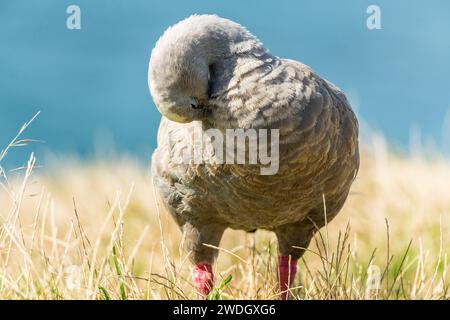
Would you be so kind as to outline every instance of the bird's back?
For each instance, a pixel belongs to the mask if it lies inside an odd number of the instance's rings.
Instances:
[[[336,87],[322,79],[306,66],[295,61],[279,59],[263,52],[259,58],[244,56],[235,60],[227,66],[235,68],[227,74],[216,70],[217,84],[212,90],[211,108],[215,110],[212,118],[208,123],[197,121],[186,124],[173,122],[163,117],[159,131],[158,146],[153,157],[153,173],[157,188],[175,218],[185,220],[219,221],[233,228],[248,230],[259,228],[272,229],[284,224],[300,221],[319,212],[325,198],[329,220],[337,213],[344,203],[359,166],[358,141],[358,126],[356,118],[344,94]],[[186,138],[194,128],[204,131],[218,124],[227,123],[229,128],[256,129],[279,129],[279,171],[273,175],[260,175],[260,165],[175,163],[172,157],[186,147]],[[219,130],[227,129],[222,126]]]

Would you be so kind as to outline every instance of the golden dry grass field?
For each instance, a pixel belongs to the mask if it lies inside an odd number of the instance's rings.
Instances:
[[[0,197],[0,299],[195,299],[195,293],[190,281],[190,265],[186,255],[181,248],[183,239],[175,224],[163,209],[159,212],[152,189],[149,168],[127,158],[86,162],[67,159],[54,168],[38,168],[32,155],[27,168],[1,174]],[[389,152],[383,139],[375,136],[373,146],[365,148],[360,172],[345,206],[339,215],[317,234],[299,266],[299,275],[292,293],[295,299],[450,299],[448,268],[450,225],[450,164],[444,160],[428,161],[397,156]],[[258,231],[254,235],[228,229],[222,241],[216,269],[216,287],[209,299],[277,299],[275,237],[270,232]]]

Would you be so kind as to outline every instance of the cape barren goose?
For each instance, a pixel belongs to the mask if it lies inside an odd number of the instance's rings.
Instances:
[[[257,229],[271,230],[277,235],[279,255],[278,276],[281,299],[286,299],[296,273],[297,262],[308,245],[316,231],[335,216],[343,206],[359,167],[358,136],[358,122],[344,94],[335,86],[319,76],[307,66],[299,62],[280,58],[271,54],[258,39],[238,23],[213,15],[194,15],[167,29],[157,42],[151,54],[148,79],[152,97],[162,116],[158,137],[158,146],[152,157],[152,173],[155,187],[163,202],[184,233],[186,248],[194,265],[194,284],[200,297],[206,297],[213,285],[212,264],[218,251],[204,244],[218,246],[225,228],[230,228],[251,231]],[[276,156],[274,170],[262,171],[270,165],[259,160],[251,162],[250,147],[251,134],[244,136],[244,147],[248,145],[244,163],[226,162],[229,138],[222,148],[216,144],[204,162],[191,157],[173,160],[181,152],[190,155],[195,154],[198,143],[191,143],[199,132],[205,134],[213,132],[215,142],[219,132],[226,138],[231,129],[255,130],[258,134],[267,132],[267,137],[258,136],[257,152],[263,147]],[[241,147],[237,141],[232,153]]]

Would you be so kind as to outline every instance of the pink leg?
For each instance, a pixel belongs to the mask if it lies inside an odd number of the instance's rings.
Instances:
[[[297,269],[297,260],[292,258],[291,256],[280,256],[279,259],[278,271],[279,277],[279,286],[281,294],[280,299],[283,300],[287,300],[288,296],[288,291],[292,285],[294,281]]]
[[[213,287],[213,278],[212,265],[205,263],[199,263],[194,267],[193,274],[193,279],[194,285],[197,291],[197,300],[204,300],[210,292]]]

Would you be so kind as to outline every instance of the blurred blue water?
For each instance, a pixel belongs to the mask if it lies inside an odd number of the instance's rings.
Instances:
[[[450,139],[443,137],[444,118],[450,106],[450,0],[404,1],[376,0],[382,11],[382,30],[369,31],[366,26],[366,9],[373,1],[359,0],[247,1],[201,0],[194,1],[102,0],[42,0],[38,1],[2,0],[0,4],[0,147],[13,136],[20,125],[40,109],[42,113],[27,133],[27,137],[44,140],[45,144],[33,146],[30,150],[35,150],[39,156],[49,150],[59,153],[73,153],[85,156],[94,153],[97,144],[106,144],[105,137],[112,137],[118,151],[130,153],[147,160],[156,144],[156,131],[160,117],[151,100],[147,86],[147,69],[149,56],[154,43],[167,26],[194,13],[215,13],[234,20],[248,27],[276,55],[302,61],[346,91],[361,117],[371,126],[382,131],[393,144],[407,147],[412,124],[420,127],[423,135],[432,139],[443,149],[449,148]],[[82,30],[71,30],[66,29],[66,7],[74,3],[81,7]],[[19,152],[10,155],[9,161],[23,160],[23,155]]]

